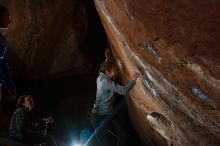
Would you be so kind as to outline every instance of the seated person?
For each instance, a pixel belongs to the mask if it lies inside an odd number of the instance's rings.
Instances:
[[[47,143],[47,146],[56,146],[56,143],[54,138],[52,137],[54,136],[47,135],[46,131],[47,131],[46,127],[45,125],[51,120],[45,119],[40,120],[42,121],[37,121],[32,112],[33,106],[33,100],[32,96],[28,95],[26,95],[20,97],[17,104],[17,108],[15,112],[13,114],[10,125],[9,134],[10,132],[10,137],[16,140],[23,142],[27,144],[36,144]]]

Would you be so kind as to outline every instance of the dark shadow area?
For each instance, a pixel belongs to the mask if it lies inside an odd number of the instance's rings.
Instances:
[[[106,34],[102,24],[99,16],[96,10],[95,6],[94,1],[88,0],[83,0],[82,2],[84,3],[86,7],[86,11],[88,11],[88,26],[90,27],[89,31],[90,31],[89,35],[87,37],[86,41],[80,47],[82,51],[87,58],[95,61],[95,63],[99,64],[105,59],[104,55],[104,51],[108,46],[108,42]],[[99,65],[98,66],[99,68]]]

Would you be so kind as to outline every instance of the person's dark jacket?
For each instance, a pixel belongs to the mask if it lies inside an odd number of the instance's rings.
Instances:
[[[13,91],[17,90],[15,88],[14,82],[12,78],[8,63],[7,54],[7,42],[4,36],[0,33],[0,84],[2,84],[7,91]]]

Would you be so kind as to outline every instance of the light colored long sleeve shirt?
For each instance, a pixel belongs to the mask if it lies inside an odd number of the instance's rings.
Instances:
[[[136,81],[134,80],[130,80],[127,84],[123,86],[118,84],[113,81],[112,81],[110,77],[103,73],[100,73],[97,79],[97,86],[96,99],[92,113],[94,113],[100,115],[105,115],[109,114],[112,111],[114,99],[113,98],[114,93],[122,94],[123,95],[127,95],[128,92],[133,88],[136,83]]]

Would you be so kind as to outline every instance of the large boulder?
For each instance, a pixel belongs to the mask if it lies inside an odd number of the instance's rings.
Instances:
[[[91,68],[91,63],[86,58],[80,49],[82,45],[86,40],[89,33],[91,33],[91,29],[88,23],[90,22],[89,14],[92,13],[88,9],[86,3],[79,0],[71,0],[73,1],[65,0],[24,0],[20,1],[8,0],[1,0],[1,4],[5,5],[9,10],[12,18],[12,22],[9,26],[9,30],[3,30],[9,43],[9,60],[14,77],[18,79],[35,79],[51,77],[62,75],[69,73],[76,74],[87,73]]]
[[[219,42],[220,34],[220,10],[220,5],[219,1],[213,1],[199,0],[201,1],[179,0],[172,1],[156,0],[95,0],[97,10],[107,33],[115,59],[119,67],[122,79],[126,82],[135,69],[139,70],[142,75],[137,84],[130,94],[130,98],[128,100],[130,116],[144,143],[148,143],[146,139],[151,139],[154,144],[160,146],[193,146],[197,145],[202,146],[218,146],[220,143],[220,77],[220,40]]]

